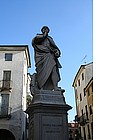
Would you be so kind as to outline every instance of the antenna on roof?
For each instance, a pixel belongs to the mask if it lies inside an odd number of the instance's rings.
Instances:
[[[87,56],[86,54],[83,59],[82,58],[81,63],[83,60],[86,65],[86,60],[85,60]]]

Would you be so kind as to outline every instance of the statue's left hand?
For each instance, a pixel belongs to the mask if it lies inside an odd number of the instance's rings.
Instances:
[[[56,57],[60,57],[60,54],[58,50],[56,50],[55,55]]]

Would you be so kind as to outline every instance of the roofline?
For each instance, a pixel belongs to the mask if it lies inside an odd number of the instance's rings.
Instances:
[[[10,47],[13,46],[14,47],[23,46],[27,46],[27,44],[6,44],[8,45],[4,44],[0,44],[1,48],[3,46],[8,47],[6,46]]]
[[[4,50],[15,51],[19,51],[16,49],[12,49],[14,48],[18,48],[20,52],[21,51],[24,51],[25,49],[25,52],[27,59],[28,68],[32,67],[31,66],[30,55],[28,45],[0,45],[1,50],[6,51]]]
[[[81,70],[82,69],[86,68],[84,67],[91,64],[94,62],[90,62],[90,63],[79,66],[81,67],[77,70],[79,71],[77,72],[72,85],[74,88],[74,84],[77,77]]]

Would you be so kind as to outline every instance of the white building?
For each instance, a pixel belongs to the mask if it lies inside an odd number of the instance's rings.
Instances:
[[[30,66],[30,57],[28,47],[27,45],[0,45],[0,140],[25,140],[26,138],[26,115],[24,111],[26,110],[26,104],[27,84],[27,77],[28,69]]]
[[[82,138],[85,140],[90,139],[89,134],[90,133],[89,130],[89,109],[88,105],[87,98],[86,94],[85,89],[87,85],[90,81],[93,76],[93,63],[88,63],[90,64],[81,65],[76,75],[74,80],[73,85],[75,92],[76,108],[77,113],[76,117],[76,121],[78,121],[79,125],[79,129],[81,137]]]

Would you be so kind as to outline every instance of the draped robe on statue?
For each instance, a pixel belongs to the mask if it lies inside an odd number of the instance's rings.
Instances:
[[[36,78],[37,82],[40,89],[45,87],[45,89],[53,89],[53,85],[50,77],[55,66],[56,66],[56,74],[55,78],[57,78],[58,83],[60,80],[59,68],[61,68],[61,64],[59,63],[58,59],[55,55],[55,51],[58,50],[60,55],[60,50],[58,48],[55,44],[53,40],[50,36],[47,36],[47,38],[45,38],[41,35],[37,35],[32,41],[32,46],[34,47],[35,53],[34,55],[35,59],[36,73],[37,71]]]

